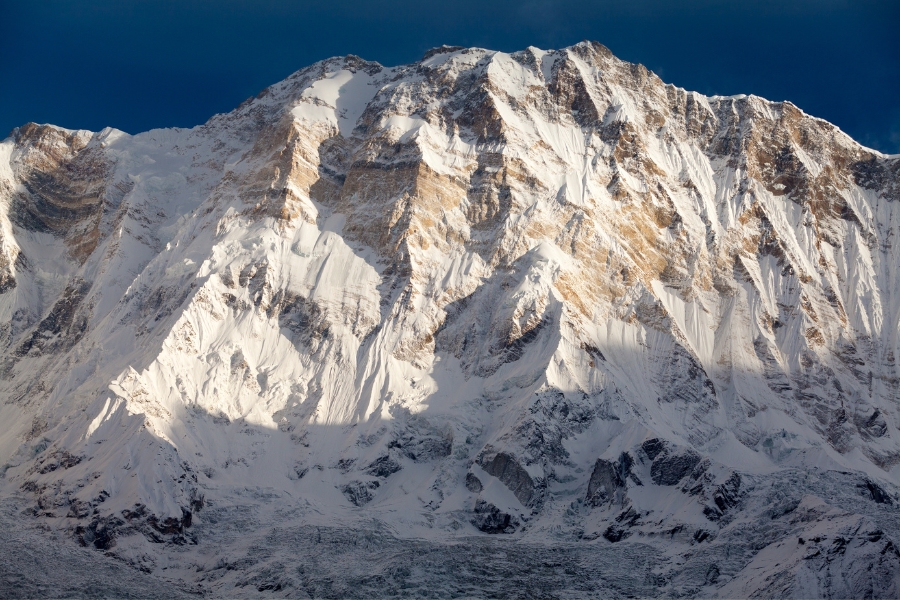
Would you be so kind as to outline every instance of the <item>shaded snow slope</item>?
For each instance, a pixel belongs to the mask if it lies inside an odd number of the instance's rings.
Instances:
[[[521,543],[628,547],[635,557],[662,556],[661,572],[628,593],[819,594],[855,595],[867,584],[877,596],[895,591],[898,436],[899,214],[900,160],[865,149],[832,126],[796,108],[751,96],[707,97],[665,84],[643,67],[619,61],[600,44],[584,43],[563,50],[504,53],[444,46],[411,65],[389,68],[350,56],[316,63],[194,130],[156,130],[133,136],[109,129],[95,133],[28,124],[0,144],[0,396],[0,459],[6,493],[25,493],[35,502],[30,514],[83,544],[101,548],[152,572],[168,558],[156,542],[204,548],[243,506],[262,536],[290,513],[291,527],[325,526],[427,540],[429,544],[502,533]],[[748,546],[735,532],[758,523],[776,486],[791,478],[790,510],[768,518],[783,523]],[[682,578],[680,556],[704,548],[740,548],[740,559]],[[798,536],[845,540],[840,567],[820,565],[795,544]],[[855,576],[870,567],[880,574],[864,581]],[[821,487],[838,473],[845,484]]]

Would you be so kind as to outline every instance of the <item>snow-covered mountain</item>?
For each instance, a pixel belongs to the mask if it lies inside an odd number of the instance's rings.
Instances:
[[[459,590],[585,594],[897,596],[900,592],[900,366],[900,159],[862,147],[834,126],[792,105],[751,96],[707,97],[669,85],[642,66],[622,62],[599,44],[586,42],[563,50],[504,53],[443,46],[411,65],[389,68],[350,55],[311,65],[198,128],[156,130],[132,136],[110,128],[96,134],[28,123],[0,144],[0,470],[9,527],[41,527],[168,580],[226,596],[233,587],[293,595],[371,595],[417,581]],[[420,561],[432,551],[455,557],[456,570],[439,573]],[[310,569],[312,538],[341,562]],[[353,587],[321,587],[363,571],[380,574]],[[487,575],[512,571],[520,563],[531,579]],[[391,550],[393,558],[372,559],[370,545]],[[549,548],[561,563],[545,576]]]

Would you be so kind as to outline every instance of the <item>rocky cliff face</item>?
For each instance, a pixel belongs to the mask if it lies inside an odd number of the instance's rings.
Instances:
[[[513,539],[581,545],[623,544],[639,553],[669,552],[636,593],[889,594],[898,587],[898,415],[900,158],[880,155],[792,105],[749,96],[707,97],[666,84],[642,66],[621,62],[600,44],[584,43],[563,50],[504,53],[444,46],[411,65],[389,69],[351,56],[317,63],[193,130],[75,132],[30,123],[0,144],[0,385],[5,430],[0,436],[6,494],[24,493],[43,522],[152,571],[165,550],[140,541],[205,544],[198,531],[229,527],[221,512],[242,505],[263,529],[290,521],[352,528],[369,521],[415,537],[511,534]],[[839,570],[817,558],[836,551],[843,561]]]

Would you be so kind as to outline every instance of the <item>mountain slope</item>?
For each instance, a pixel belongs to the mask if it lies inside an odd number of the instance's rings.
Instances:
[[[357,529],[387,527],[395,535],[434,539],[512,533],[512,540],[601,545],[664,553],[668,571],[639,592],[724,594],[890,594],[900,558],[894,542],[898,462],[900,158],[883,156],[788,103],[749,96],[709,98],[665,84],[642,66],[618,61],[604,46],[586,42],[558,52],[531,48],[514,54],[446,47],[431,51],[419,63],[390,69],[348,55],[295,73],[227,114],[191,130],[156,130],[134,136],[108,129],[96,134],[28,124],[0,144],[0,391],[6,428],[0,438],[6,494],[26,493],[34,515],[83,542],[153,570],[167,552],[148,542],[199,543],[235,518],[207,520],[228,507],[247,507],[262,531],[290,512],[295,522]],[[841,574],[768,545],[799,537],[843,540]],[[694,574],[678,557],[689,548],[737,548],[742,559],[717,560]]]

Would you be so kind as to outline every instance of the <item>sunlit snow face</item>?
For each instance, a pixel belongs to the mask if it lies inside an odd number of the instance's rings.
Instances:
[[[782,531],[845,533],[816,503],[828,489],[857,486],[873,504],[886,504],[895,456],[893,390],[895,245],[890,243],[895,165],[791,106],[750,96],[708,98],[666,85],[645,69],[620,62],[598,44],[509,54],[455,49],[434,53],[419,64],[389,70],[354,58],[330,60],[303,71],[201,128],[140,134],[72,132],[37,126],[0,145],[0,333],[6,341],[0,391],[15,400],[0,408],[10,427],[0,437],[7,483],[45,494],[42,504],[78,498],[74,511],[147,524],[148,514],[184,534],[186,513],[202,520],[198,499],[263,512],[303,499],[294,518],[349,523],[361,515],[421,536],[511,534],[616,544],[639,540],[659,552],[734,543],[740,523],[757,518],[773,493],[815,516],[799,525],[790,512],[765,514]],[[794,480],[816,466],[838,479]],[[765,573],[780,550],[759,554]],[[784,563],[801,564],[792,549]]]

